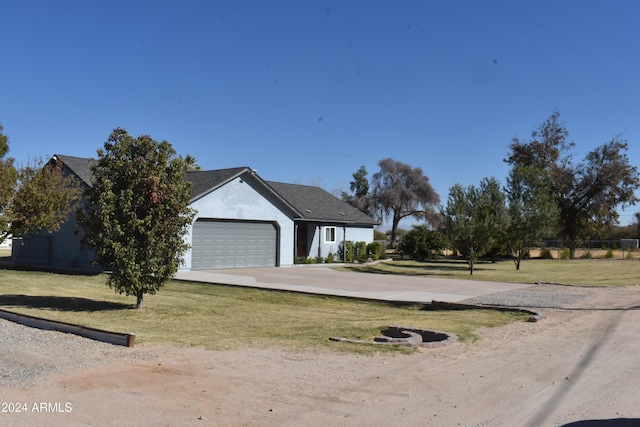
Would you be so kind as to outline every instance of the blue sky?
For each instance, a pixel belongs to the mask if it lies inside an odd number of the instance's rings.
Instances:
[[[119,1],[31,1],[5,0],[0,9],[0,122],[10,139],[10,155],[19,161],[59,154],[93,157],[114,127],[123,127],[135,136],[143,134],[172,143],[179,154],[195,156],[204,170],[250,165],[265,180],[322,184],[326,189],[348,188],[353,173],[363,164],[372,176],[380,159],[388,157],[422,168],[444,203],[452,184],[478,184],[483,177],[492,176],[503,180],[509,168],[502,162],[513,137],[528,139],[532,130],[557,109],[577,145],[577,158],[619,134],[630,143],[629,156],[633,165],[640,164],[640,2],[634,1],[360,1],[256,1]],[[622,222],[628,222],[639,206],[622,213]]]

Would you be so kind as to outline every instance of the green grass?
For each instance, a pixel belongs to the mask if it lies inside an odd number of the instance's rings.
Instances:
[[[470,276],[468,264],[463,260],[444,258],[436,262],[421,262],[406,260],[399,260],[369,265],[342,267],[347,270],[383,274],[392,274],[415,275],[459,279],[533,284],[537,282],[548,283],[555,283],[585,286],[625,286],[639,283],[640,259],[594,259],[556,260],[536,259],[524,260],[521,264],[520,270],[516,270],[512,260],[501,260],[495,263],[487,261],[481,261],[475,264],[474,274]]]
[[[522,321],[528,316],[515,312],[500,312],[492,310],[446,311],[427,311],[420,305],[400,305],[327,296],[318,296],[286,292],[174,281],[162,288],[158,294],[145,296],[145,308],[134,310],[135,298],[117,295],[107,287],[104,275],[84,276],[8,270],[0,270],[0,307],[11,311],[118,332],[131,332],[136,334],[136,344],[172,344],[188,346],[201,346],[212,349],[229,349],[247,346],[283,346],[291,348],[326,348],[367,353],[379,351],[408,351],[392,347],[329,342],[329,337],[337,336],[355,339],[370,339],[390,325],[397,325],[443,331],[456,334],[462,342],[472,342],[478,338],[478,328],[498,326],[517,321]]]

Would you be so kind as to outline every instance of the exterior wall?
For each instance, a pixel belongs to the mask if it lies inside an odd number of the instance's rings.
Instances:
[[[41,266],[65,269],[74,269],[99,272],[104,271],[102,267],[92,264],[95,257],[94,252],[82,246],[80,242],[81,233],[75,233],[77,223],[75,213],[71,213],[66,221],[61,224],[58,231],[51,233],[45,231],[32,235],[14,238],[12,244],[12,259],[14,264],[20,266]],[[72,172],[65,166],[62,171],[64,176],[68,177]],[[80,202],[84,204],[84,199]]]
[[[337,255],[338,250],[343,240],[358,242],[363,241],[368,244],[374,241],[374,232],[373,227],[347,227],[345,228],[341,225],[334,225],[316,224],[316,227],[309,227],[309,233],[313,235],[309,238],[311,241],[309,257],[314,258],[318,256],[325,258],[331,253]],[[335,227],[335,242],[331,243],[325,241],[325,231],[326,227]],[[346,230],[346,239],[345,237]]]
[[[280,267],[293,265],[294,255],[293,239],[294,233],[293,220],[284,212],[277,207],[278,202],[261,193],[251,176],[244,175],[229,182],[207,195],[192,203],[191,207],[197,211],[196,218],[251,220],[260,221],[269,221],[279,224],[279,237],[278,258]],[[191,248],[185,255],[183,264],[181,268],[186,270],[191,269]],[[193,224],[185,240],[191,245],[192,241]]]
[[[99,271],[103,269],[92,264],[94,257],[93,252],[81,246],[80,237],[74,233],[76,224],[75,215],[71,215],[68,221],[62,224],[59,230],[53,233],[43,232],[37,234],[13,239],[12,254],[14,264],[21,266],[46,266],[64,269],[78,269],[92,271]]]

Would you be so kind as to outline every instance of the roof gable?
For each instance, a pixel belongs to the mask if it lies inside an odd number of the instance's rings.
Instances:
[[[88,186],[91,186],[91,178],[92,174],[91,167],[98,162],[95,159],[78,157],[63,155],[54,155],[52,160],[61,162],[72,172],[85,184]]]
[[[185,180],[192,183],[192,202],[200,198],[246,172],[250,171],[250,168],[246,167],[240,167],[234,168],[216,170],[202,171],[189,171],[185,173]]]

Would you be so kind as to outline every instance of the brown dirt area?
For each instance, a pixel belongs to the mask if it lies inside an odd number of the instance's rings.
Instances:
[[[1,402],[27,402],[28,411],[21,413],[0,413],[0,424],[14,426],[326,426],[536,426],[559,426],[582,420],[610,420],[601,426],[640,424],[640,368],[640,287],[594,288],[573,307],[562,309],[544,309],[545,319],[536,323],[520,323],[481,331],[481,341],[469,344],[459,343],[440,348],[422,350],[410,355],[384,355],[366,356],[327,351],[298,351],[281,348],[246,348],[230,351],[210,351],[199,348],[182,348],[169,346],[136,348],[140,358],[111,358],[96,365],[51,374],[33,386],[1,388]],[[54,412],[37,412],[31,407],[39,402],[54,403]]]

